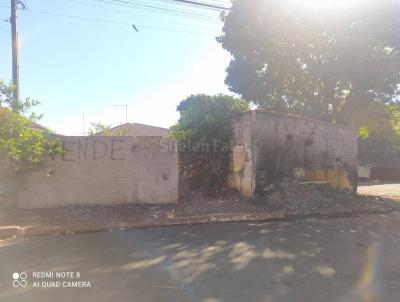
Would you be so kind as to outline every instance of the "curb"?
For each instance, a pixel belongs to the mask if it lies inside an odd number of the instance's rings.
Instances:
[[[227,213],[198,215],[194,216],[178,217],[169,218],[162,220],[138,223],[124,224],[117,226],[105,226],[83,227],[78,229],[59,227],[49,227],[37,230],[31,229],[25,230],[24,227],[18,227],[8,228],[16,231],[0,232],[0,239],[6,239],[24,237],[39,237],[49,235],[53,236],[62,235],[67,235],[84,233],[121,231],[135,229],[153,228],[173,226],[186,225],[214,224],[221,223],[250,222],[281,221],[291,221],[313,219],[332,219],[356,217],[371,215],[378,215],[389,214],[399,212],[399,209],[390,209],[388,210],[373,210],[353,212],[349,211],[329,212],[311,212],[300,214],[285,214],[280,212],[272,214],[264,213],[241,213],[233,214]]]
[[[319,213],[313,212],[298,214],[287,214],[281,213],[271,214],[263,213],[259,214],[249,213],[227,214],[208,214],[200,216],[191,216],[172,218],[165,221],[159,221],[152,223],[148,223],[132,227],[133,228],[146,228],[167,226],[188,225],[222,223],[248,222],[259,221],[290,221],[312,219],[331,219],[357,217],[371,215],[378,215],[389,214],[399,212],[398,208],[388,210],[376,210],[353,212],[348,211]],[[129,230],[129,227],[125,228]]]

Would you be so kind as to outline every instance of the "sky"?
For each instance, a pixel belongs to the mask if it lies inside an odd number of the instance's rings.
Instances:
[[[224,83],[225,71],[231,58],[214,38],[221,33],[222,22],[218,20],[218,13],[188,6],[176,5],[169,0],[72,0],[26,0],[27,11],[19,11],[20,71],[21,96],[38,100],[42,104],[34,111],[45,114],[40,123],[61,134],[68,135],[81,135],[94,123],[98,122],[115,126],[125,122],[125,108],[117,105],[128,105],[128,121],[166,127],[173,125],[179,117],[175,107],[190,94],[203,93],[212,94],[229,92]],[[7,82],[11,79],[11,32],[9,23],[0,21],[0,78]],[[0,0],[0,20],[8,19],[10,15],[9,0]],[[228,0],[206,0],[214,3],[229,5]],[[133,7],[126,2],[134,2],[148,6]],[[184,17],[175,10],[186,10]],[[153,7],[163,7],[170,10],[160,10]],[[135,25],[139,32],[135,31],[131,24]],[[177,32],[172,30],[191,32]]]

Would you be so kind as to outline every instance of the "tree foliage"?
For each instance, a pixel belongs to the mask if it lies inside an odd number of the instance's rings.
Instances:
[[[241,112],[249,110],[249,105],[245,102],[239,99],[225,95],[218,95],[212,96],[201,94],[196,95],[191,95],[180,103],[177,109],[180,113],[180,118],[177,124],[171,128],[170,136],[179,142],[181,175],[183,182],[183,190],[191,190],[198,186],[203,186],[209,188],[221,187],[224,183],[226,174],[229,168],[229,157],[226,152],[230,150],[229,145],[232,133],[230,122],[231,117]]]
[[[229,143],[231,130],[229,118],[241,112],[249,110],[249,105],[245,102],[239,99],[226,95],[218,95],[212,96],[201,94],[189,96],[178,105],[177,109],[180,113],[180,118],[178,122],[171,130],[171,136],[181,142],[189,139],[193,142],[201,142],[212,143],[216,141],[223,143]]]
[[[400,160],[400,105],[391,105],[387,107],[389,118],[385,120],[375,120],[375,127],[368,128],[366,127],[360,128],[359,135],[359,161],[365,164],[369,164],[387,160],[392,161]],[[378,126],[379,122],[382,125]]]
[[[96,123],[91,123],[91,127],[89,129],[89,135],[91,136],[98,135],[109,136],[110,134],[111,129],[111,125],[108,125],[98,122]]]
[[[400,28],[399,7],[396,1],[384,0],[348,1],[349,5],[345,7],[332,5],[329,10],[319,9],[306,5],[311,1],[281,0],[234,0],[232,9],[225,18],[224,35],[218,38],[222,45],[232,56],[232,60],[227,70],[226,82],[230,90],[242,96],[246,101],[253,102],[263,108],[296,113],[317,118],[334,123],[338,122],[357,127],[369,126],[373,120],[389,120],[387,107],[380,104],[392,104],[397,102],[399,96],[400,70]]]
[[[91,136],[99,135],[104,136],[123,136],[127,135],[128,131],[128,129],[124,127],[118,127],[114,129],[112,129],[111,125],[104,124],[100,122],[96,122],[98,123],[91,123],[91,127],[89,129],[89,133],[87,133]]]
[[[9,109],[16,114],[23,116],[27,118],[33,122],[40,120],[42,117],[42,115],[39,115],[31,111],[34,107],[40,104],[38,101],[27,98],[23,100],[15,100],[13,96],[14,91],[16,86],[12,83],[6,84],[0,79],[0,107],[5,107]]]
[[[14,89],[14,85],[7,85],[0,81],[0,157],[5,157],[19,168],[30,167],[40,163],[44,156],[58,154],[63,152],[62,146],[58,139],[54,138],[50,130],[40,127],[34,122],[41,118],[30,110],[39,103],[30,99],[14,101],[12,95]]]

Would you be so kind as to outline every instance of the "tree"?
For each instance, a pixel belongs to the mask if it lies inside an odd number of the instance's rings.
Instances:
[[[40,127],[35,122],[41,117],[30,110],[39,103],[28,99],[15,101],[12,97],[14,86],[4,84],[0,79],[0,158],[5,157],[18,169],[30,168],[35,165],[39,164],[45,156],[63,153],[61,142],[53,136],[50,130]]]
[[[360,128],[359,135],[359,161],[364,164],[369,164],[387,160],[392,161],[400,160],[400,105],[387,106],[387,110],[391,117],[387,120],[377,119],[374,127],[367,128],[367,127]],[[382,123],[381,126],[377,124]]]
[[[247,103],[237,98],[222,94],[213,96],[199,94],[189,96],[178,105],[177,109],[180,113],[180,118],[178,122],[171,130],[171,136],[180,142],[190,139],[192,143],[206,143],[211,144],[216,141],[223,143],[229,143],[231,133],[230,118],[238,113],[246,111],[250,109]]]
[[[97,123],[91,123],[91,126],[89,130],[89,135],[92,136],[97,135],[108,136],[110,135],[111,125],[106,125],[99,122]]]
[[[177,124],[171,128],[170,136],[179,142],[181,176],[184,180],[183,191],[187,186],[191,190],[194,186],[219,187],[224,183],[226,174],[229,169],[229,157],[227,154],[230,150],[229,146],[232,133],[230,122],[230,118],[239,113],[250,109],[247,103],[239,99],[226,95],[218,95],[212,96],[201,94],[189,96],[178,105],[177,109],[180,113],[180,118]],[[191,180],[191,184],[187,185],[185,180]]]
[[[96,122],[98,123],[91,123],[91,126],[89,130],[89,135],[92,136],[98,135],[105,136],[126,136],[129,130],[127,128],[123,127],[119,127],[115,129],[112,129],[111,125],[107,125],[100,122]]]
[[[259,107],[304,115],[335,123],[342,123],[356,127],[369,126],[374,119],[389,121],[389,117],[386,105],[393,104],[399,100],[400,66],[400,19],[398,15],[399,7],[395,0],[348,1],[346,7],[332,4],[329,10],[306,5],[316,1],[277,0],[235,0],[231,10],[225,18],[224,33],[218,40],[233,57],[227,71],[226,83],[232,91],[242,96],[246,101],[255,103]]]
[[[5,84],[0,78],[0,107],[9,108],[13,113],[24,116],[32,121],[32,122],[40,120],[42,117],[42,115],[38,115],[30,110],[40,104],[38,101],[27,98],[23,100],[15,100],[13,96],[14,91],[16,88],[13,83]]]

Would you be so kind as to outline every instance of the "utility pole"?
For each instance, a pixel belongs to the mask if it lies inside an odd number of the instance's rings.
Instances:
[[[14,100],[20,100],[20,95],[19,72],[19,60],[18,29],[18,11],[17,13],[18,8],[19,0],[11,0],[11,20],[10,18],[12,37],[12,68],[13,82],[15,86],[14,96]]]
[[[116,105],[114,106],[121,107],[125,107],[125,119],[127,124],[128,122],[128,105],[126,104],[122,105]]]

